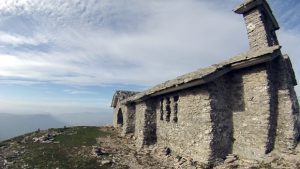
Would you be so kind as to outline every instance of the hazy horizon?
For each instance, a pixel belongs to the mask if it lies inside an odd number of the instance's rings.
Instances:
[[[69,127],[74,126],[95,126],[112,125],[112,113],[98,113],[66,113],[58,115],[48,114],[14,114],[0,113],[0,141],[8,139],[30,132],[36,131],[38,129],[42,129],[40,130],[51,128],[62,128],[65,126]]]

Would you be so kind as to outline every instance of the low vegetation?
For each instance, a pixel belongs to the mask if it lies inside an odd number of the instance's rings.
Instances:
[[[92,146],[97,145],[96,137],[100,137],[114,134],[107,131],[102,131],[95,127],[76,127],[72,128],[50,129],[46,131],[39,131],[15,138],[1,143],[0,146],[2,147],[6,147],[10,146],[14,151],[7,152],[7,157],[5,163],[9,168],[16,169],[24,168],[33,169],[31,168],[42,169],[50,168],[59,169],[82,169],[109,168],[109,165],[100,166],[100,162],[99,159],[91,155],[92,153]],[[47,143],[36,142],[33,140],[49,133],[56,133],[52,141]]]
[[[164,147],[151,146],[140,149],[135,145],[135,138],[132,134],[125,137],[120,137],[117,129],[110,127],[74,127],[68,128],[51,129],[43,131],[38,131],[14,138],[0,143],[0,169],[112,169],[127,169],[131,168],[152,169],[162,168],[166,169],[173,168],[187,168],[191,169],[204,168],[208,166],[197,162],[190,158],[181,157],[174,152],[171,152],[168,148]],[[267,158],[262,162],[239,158],[233,155],[227,157],[225,161],[222,161],[213,168],[220,169],[249,168],[255,169],[288,168],[300,168],[299,156],[290,154],[278,154],[269,154]]]

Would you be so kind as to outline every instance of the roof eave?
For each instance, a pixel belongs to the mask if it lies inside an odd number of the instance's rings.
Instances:
[[[117,101],[115,100],[117,100],[115,95],[117,94],[114,94],[111,104],[111,107],[116,107],[116,105]]]
[[[191,81],[190,82],[179,85],[173,86],[163,90],[154,93],[149,95],[146,95],[134,98],[130,98],[125,100],[120,103],[125,104],[127,104],[135,102],[140,102],[145,100],[151,97],[153,97],[178,91],[192,87],[205,84],[210,82],[218,78],[231,71],[240,69],[271,61],[281,55],[280,50],[277,50],[272,53],[267,53],[258,58],[253,58],[246,61],[236,62],[231,64],[231,65],[219,70],[215,73],[209,75],[203,78]]]
[[[286,62],[289,72],[290,73],[292,82],[294,86],[297,86],[298,85],[295,73],[290,59],[288,55],[286,54],[284,54],[283,57]]]

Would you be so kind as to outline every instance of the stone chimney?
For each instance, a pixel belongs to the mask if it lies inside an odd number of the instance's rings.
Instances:
[[[279,29],[279,26],[273,14],[271,9],[266,0],[247,0],[242,4],[240,5],[233,11],[239,14],[243,14],[244,19],[246,24],[248,37],[249,40],[250,50],[257,50],[264,47],[268,47],[276,45],[279,45],[275,31]]]

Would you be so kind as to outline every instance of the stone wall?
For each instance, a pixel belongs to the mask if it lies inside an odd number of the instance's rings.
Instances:
[[[143,130],[145,126],[145,118],[146,104],[143,102],[139,102],[141,103],[136,103],[136,111],[135,128],[135,137],[137,138],[136,143],[136,144],[138,148],[142,148],[144,141],[144,132]]]
[[[138,148],[142,148],[145,145],[151,145],[156,143],[156,120],[155,101],[151,99],[144,102],[140,102],[136,104],[136,111],[135,130],[135,136],[137,139],[136,143]]]
[[[211,109],[212,109],[211,113],[212,131],[213,137],[212,141],[210,145],[210,149],[212,150],[210,161],[214,162],[219,160],[217,159],[225,159],[228,154],[232,153],[233,143],[233,119],[231,105],[232,102],[231,97],[231,92],[230,88],[231,84],[230,76],[226,75],[222,77],[209,84],[209,89],[211,100]],[[241,96],[234,96],[238,98]]]
[[[135,104],[128,104],[130,105],[125,105],[123,106],[124,114],[123,112],[124,116],[124,122],[122,134],[123,135],[130,133],[134,133],[135,127]]]
[[[156,99],[156,112],[158,115],[156,119],[157,121],[157,145],[164,147],[169,147],[174,154],[179,154],[186,157],[190,157],[200,162],[207,163],[210,157],[211,151],[210,146],[213,135],[212,133],[213,131],[211,121],[211,116],[210,95],[208,91],[206,86],[199,86],[192,89],[179,92],[173,95],[166,95]]]
[[[135,127],[135,105],[133,104],[125,105],[121,105],[119,101],[114,109],[113,114],[113,126],[117,128],[121,128],[121,135],[124,135],[130,133],[134,133]],[[122,124],[118,124],[118,118],[119,110],[122,114]]]
[[[256,8],[244,14],[244,17],[247,29],[248,36],[250,47],[250,48],[255,50],[260,48],[265,47],[276,45],[278,45],[278,41],[275,32],[272,27],[271,20],[266,18],[267,16],[264,15],[264,11],[263,13],[261,8]]]
[[[265,108],[265,104],[269,104],[268,108],[269,114],[268,123],[268,133],[267,142],[265,146],[266,153],[273,151],[274,147],[278,150],[285,152],[293,152],[298,143],[300,132],[300,117],[298,100],[294,89],[295,81],[293,78],[292,65],[286,56],[280,56],[272,62],[267,63],[266,67],[267,81],[268,84],[266,85],[269,96],[269,100],[267,97],[263,97],[265,101],[261,103],[260,107]],[[243,13],[245,22],[246,24],[248,37],[250,46],[250,50],[257,50],[264,47],[278,45],[279,43],[275,31],[278,27],[277,22],[272,13],[265,5],[258,5],[251,9]],[[250,85],[254,84],[256,79],[254,77]],[[262,93],[257,92],[259,96]],[[248,3],[255,3],[254,1]],[[265,122],[264,117],[262,121]]]
[[[239,70],[230,73],[229,76],[232,77],[232,81],[231,90],[232,94],[231,101],[233,109],[233,122],[234,136],[233,153],[238,155],[242,157],[253,159],[259,159],[263,157],[267,151],[268,137],[269,130],[270,126],[269,120],[270,116],[270,98],[268,76],[266,66],[267,65],[263,64]]]
[[[230,65],[232,69],[237,69],[239,64],[243,66],[248,63],[248,67],[232,71],[208,83],[171,93],[159,96],[152,97],[157,91],[167,89],[162,92],[169,91],[168,86],[183,88],[180,84],[167,82],[160,85],[147,93],[132,99],[133,103],[129,105],[122,105],[118,102],[114,110],[114,126],[118,127],[118,111],[122,109],[123,125],[123,134],[134,132],[137,139],[137,147],[141,148],[145,145],[157,144],[158,146],[171,148],[172,153],[192,158],[196,161],[209,164],[224,158],[229,154],[236,154],[243,158],[260,160],[274,149],[286,152],[293,152],[300,138],[300,120],[299,105],[294,88],[296,81],[293,77],[292,67],[290,62],[286,56],[278,56],[275,60],[266,62],[267,56],[262,54],[258,58],[249,58],[241,63],[237,63],[237,67]],[[250,51],[254,52],[262,48],[279,44],[274,30],[279,28],[277,22],[265,1],[254,1],[247,1],[236,10],[237,13],[243,13],[246,24],[250,47]],[[184,76],[194,85],[198,83],[189,79],[192,74],[195,78],[202,75],[202,80],[209,79],[202,74],[193,73]],[[269,54],[271,60],[280,53]],[[178,80],[185,80],[182,75]],[[253,63],[257,64],[250,67]],[[266,61],[262,63],[257,61]],[[143,101],[138,100],[147,99]]]
[[[266,63],[234,71],[217,79],[212,82],[207,84],[151,99],[136,105],[136,130],[135,134],[138,139],[138,146],[156,144],[163,147],[169,147],[175,154],[179,154],[190,157],[197,161],[206,163],[215,161],[218,159],[224,159],[228,154],[233,153],[245,158],[256,159],[260,160],[268,153],[274,149],[275,141],[282,147],[289,147],[294,148],[296,143],[296,137],[299,137],[299,106],[296,99],[291,97],[297,96],[291,92],[292,83],[286,92],[286,97],[282,97],[282,91],[278,93],[279,84],[278,73],[282,70],[275,70],[278,66],[273,63]],[[280,112],[286,112],[291,114],[287,115]],[[280,138],[275,139],[278,134]]]
[[[154,99],[150,99],[145,102],[147,107],[146,111],[145,112],[145,120],[144,137],[144,144],[147,145],[152,145],[156,143],[157,141],[157,135],[156,130],[157,132],[157,127],[156,114],[157,116],[156,109],[156,105],[157,105]]]
[[[291,73],[288,68],[287,61],[282,57],[281,57],[274,61],[273,65],[278,71],[278,109],[278,125],[277,129],[276,148],[281,151],[286,152],[293,152],[295,147],[297,146],[297,140],[299,137],[300,116],[299,109],[299,105],[292,81],[291,77]]]
[[[123,121],[124,123],[124,116],[123,114],[124,110],[124,106],[121,105],[120,102],[117,102],[116,107],[114,107],[113,112],[113,125],[115,128],[122,127],[123,127],[123,124],[122,126],[119,124],[118,123],[118,113],[121,109],[122,113]]]
[[[130,106],[120,106],[124,112],[124,126],[132,126],[130,127],[123,127],[125,131],[132,131],[135,126],[135,135],[137,138],[137,145],[140,149],[145,145],[151,145],[156,144],[161,147],[169,147],[173,153],[192,158],[197,161],[204,163],[209,163],[226,158],[227,155],[232,153],[244,158],[261,160],[266,154],[272,151],[275,147],[282,150],[293,150],[297,144],[297,138],[299,138],[299,107],[293,87],[292,81],[283,58],[281,57],[275,61],[257,65],[233,71],[207,84],[160,96],[143,101]],[[134,122],[127,119],[129,117],[134,119],[134,113],[135,117],[134,125],[129,125]],[[134,112],[132,118],[128,112]]]
[[[271,152],[274,148],[276,139],[276,135],[277,135],[276,131],[278,123],[278,92],[277,94],[278,88],[278,71],[272,62],[268,62],[267,64],[266,62],[266,67],[268,75],[268,92],[270,96],[270,115],[268,120],[269,120],[268,138],[266,146],[266,153],[267,153]]]

